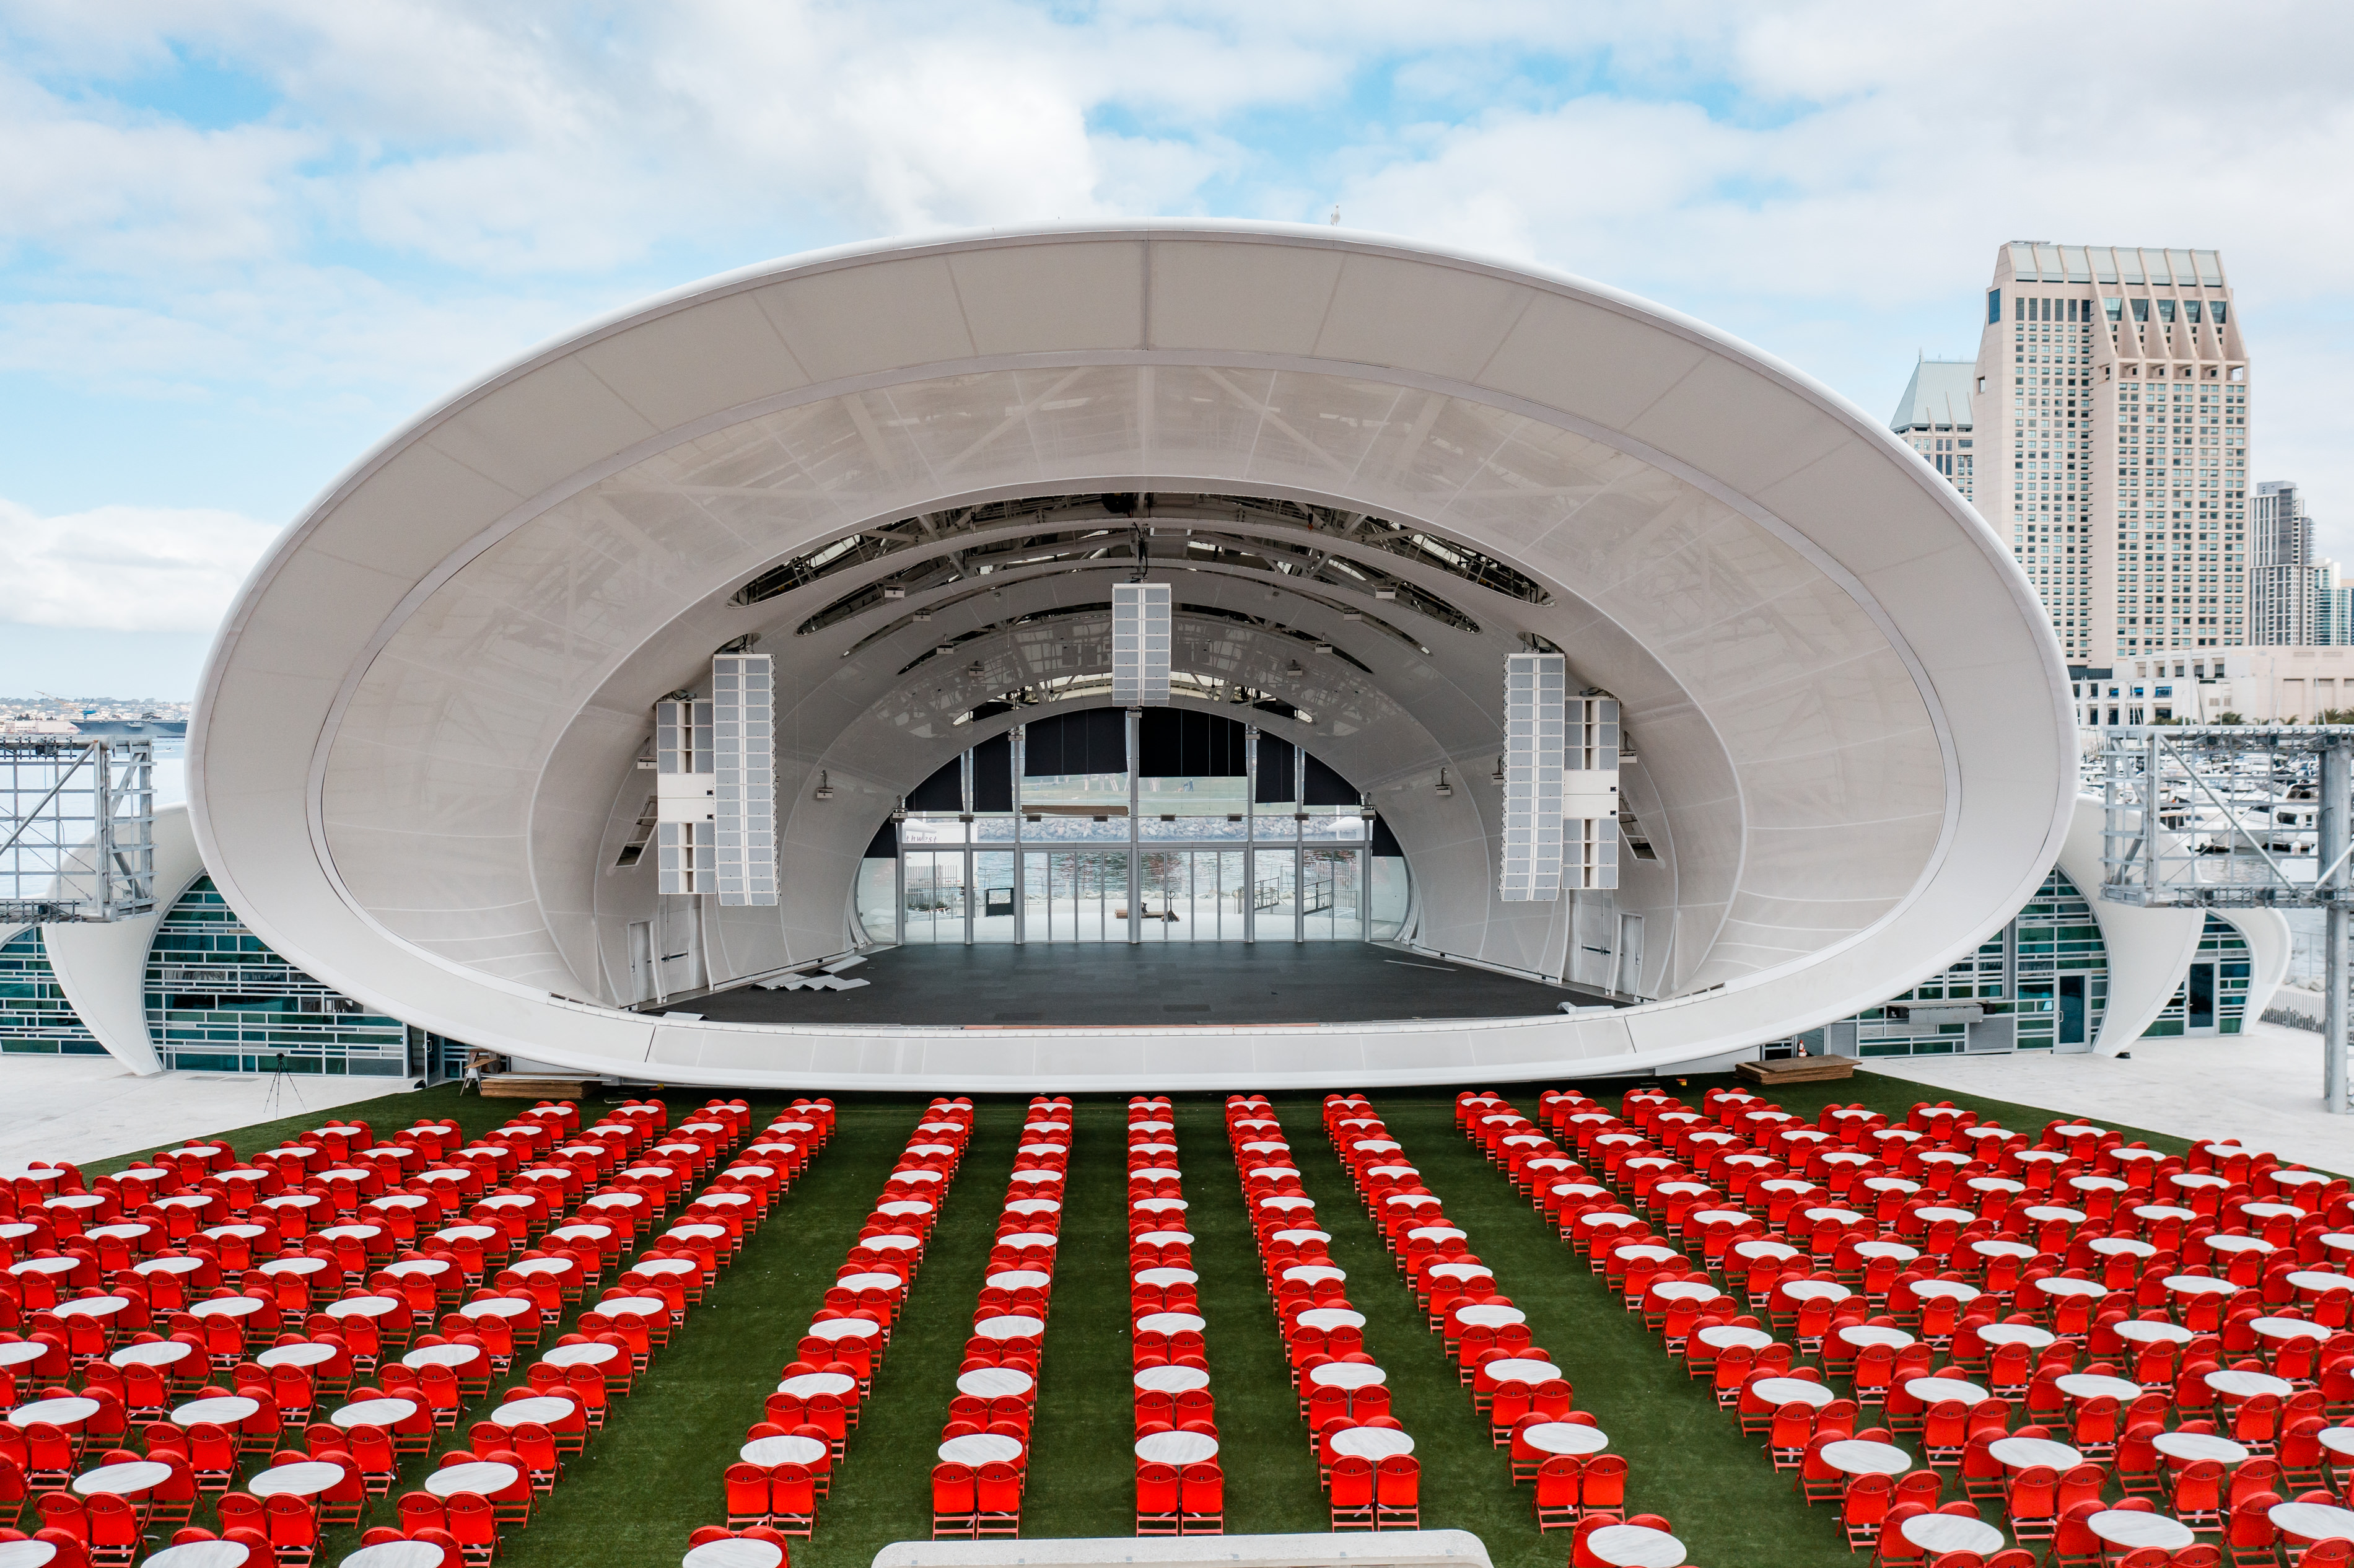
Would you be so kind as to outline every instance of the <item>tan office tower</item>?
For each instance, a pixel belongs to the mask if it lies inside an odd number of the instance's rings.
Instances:
[[[1976,370],[1977,506],[2008,538],[2041,595],[2073,665],[2105,668],[2139,654],[2243,644],[2246,640],[2248,361],[2219,253],[2211,250],[2147,249],[2014,242],[1999,248]]]

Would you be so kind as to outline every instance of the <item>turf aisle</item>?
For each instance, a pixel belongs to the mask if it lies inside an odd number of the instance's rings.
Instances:
[[[1533,1341],[1550,1350],[1573,1383],[1577,1407],[1592,1414],[1628,1464],[1628,1510],[1667,1516],[1697,1564],[1712,1568],[1822,1568],[1850,1561],[1831,1507],[1805,1505],[1787,1474],[1773,1471],[1756,1438],[1744,1436],[1702,1383],[1695,1383],[1576,1256],[1456,1126],[1452,1095],[1443,1097],[1374,1096],[1375,1106],[1414,1164],[1496,1277],[1499,1288],[1526,1312]],[[1557,1565],[1566,1552],[1566,1532],[1554,1531],[1533,1557],[1514,1543],[1536,1537],[1522,1488],[1511,1532],[1466,1521],[1483,1535],[1496,1562]],[[1505,1096],[1528,1114],[1534,1109],[1535,1092],[1518,1086]]]
[[[1479,1534],[1499,1568],[1557,1568],[1567,1553],[1566,1535],[1541,1542],[1526,1492],[1511,1488],[1507,1455],[1491,1447],[1484,1414],[1476,1411],[1438,1335],[1432,1333],[1409,1282],[1401,1275],[1324,1130],[1320,1097],[1277,1099],[1274,1107],[1322,1227],[1331,1234],[1330,1255],[1347,1276],[1349,1303],[1365,1316],[1364,1349],[1388,1374],[1393,1414],[1415,1438],[1419,1463],[1421,1522],[1425,1529],[1466,1529]]]
[[[722,1478],[798,1341],[907,1139],[921,1102],[838,1107],[835,1138],[778,1204],[704,1303],[637,1380],[632,1395],[613,1401],[605,1430],[567,1462],[567,1473],[527,1529],[508,1533],[499,1559],[513,1568],[559,1568],[589,1562],[656,1564],[675,1562],[695,1527],[726,1520]],[[783,1107],[753,1101],[756,1129]],[[856,1470],[864,1429],[854,1438],[848,1467]],[[928,1264],[914,1287],[919,1297],[933,1286]],[[895,1356],[884,1376],[896,1382],[902,1370]],[[518,1377],[530,1359],[518,1354]]]
[[[973,1136],[932,1235],[917,1282],[894,1331],[890,1351],[826,1499],[821,1500],[814,1537],[791,1543],[795,1563],[864,1568],[881,1547],[894,1541],[930,1537],[930,1472],[971,1322],[1013,1159],[1024,1101],[977,1099]],[[904,1113],[873,1182],[845,1202],[854,1233],[912,1125]],[[610,1559],[615,1563],[666,1568],[685,1551],[684,1532],[666,1539],[667,1551]],[[813,1265],[830,1283],[848,1245],[844,1242],[814,1256]],[[769,1356],[762,1346],[752,1374],[772,1381],[786,1359]],[[749,1414],[720,1434],[732,1457]],[[796,1339],[814,1300],[790,1327]]]
[[[1220,1439],[1219,1463],[1225,1475],[1225,1528],[1229,1534],[1322,1531],[1330,1522],[1291,1384],[1288,1363],[1257,1255],[1257,1244],[1224,1118],[1224,1096],[1178,1099],[1173,1115],[1196,1274]]]
[[[1073,1107],[1073,1135],[1042,1365],[1022,1524],[1023,1537],[1129,1536],[1134,1525],[1131,1378],[1128,1308],[1125,1097],[1081,1100]]]

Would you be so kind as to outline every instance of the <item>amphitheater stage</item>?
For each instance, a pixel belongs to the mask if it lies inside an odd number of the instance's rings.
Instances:
[[[753,985],[670,1004],[718,1022],[993,1026],[1331,1023],[1553,1015],[1563,1001],[1607,1006],[1607,996],[1505,975],[1408,951],[1357,943],[1302,944],[1208,943],[1174,945],[912,946],[878,950],[844,976],[872,982],[847,991],[764,990]]]

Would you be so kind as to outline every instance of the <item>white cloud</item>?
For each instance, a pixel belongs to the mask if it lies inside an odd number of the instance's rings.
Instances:
[[[33,626],[126,631],[212,631],[247,574],[278,530],[268,524],[226,511],[110,505],[48,518],[0,499],[0,577],[9,588],[0,598],[0,619]]]

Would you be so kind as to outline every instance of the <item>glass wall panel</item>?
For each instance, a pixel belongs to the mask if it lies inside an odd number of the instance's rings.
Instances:
[[[1125,943],[1129,938],[1129,852],[1125,850],[1055,849],[1023,851],[1023,890],[1027,942],[1110,941]]]
[[[1400,938],[1408,912],[1410,889],[1406,863],[1401,856],[1378,855],[1370,857],[1370,940],[1391,941]]]
[[[1306,940],[1359,940],[1363,936],[1361,862],[1355,850],[1308,849],[1301,852],[1304,856],[1301,878],[1303,936]]]
[[[1189,942],[1241,941],[1245,938],[1247,895],[1245,852],[1239,849],[1151,850],[1140,854],[1143,940]]]
[[[977,850],[972,853],[974,897],[972,928],[974,943],[1011,943],[1016,939],[1016,900],[1015,853],[1009,850]]]
[[[892,942],[898,941],[897,859],[869,858],[862,860],[856,885],[855,908],[858,921],[871,942]]]
[[[906,890],[902,918],[902,941],[910,945],[962,944],[965,940],[966,855],[964,851],[909,850],[904,852]]]
[[[1298,907],[1298,851],[1260,847],[1254,851],[1251,892],[1256,939],[1264,942],[1287,942],[1294,939]]]

